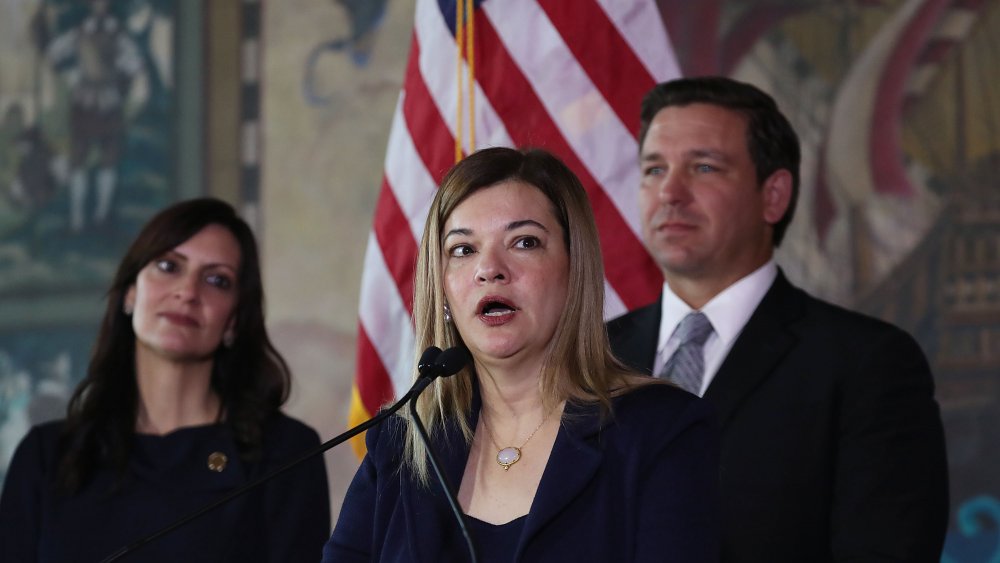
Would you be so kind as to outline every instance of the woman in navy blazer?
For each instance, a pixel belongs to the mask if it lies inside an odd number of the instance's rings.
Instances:
[[[666,383],[630,373],[611,355],[603,322],[603,270],[596,226],[582,185],[565,165],[545,151],[492,148],[471,155],[448,172],[432,203],[418,257],[414,309],[417,348],[465,346],[474,362],[454,377],[436,380],[417,404],[450,483],[459,483],[457,495],[482,563],[521,561],[664,561],[705,562],[718,560],[718,437],[713,413],[700,399]],[[346,496],[338,523],[324,550],[324,561],[463,561],[469,558],[463,536],[439,484],[430,477],[426,451],[406,417],[397,416],[367,433],[368,452]]]
[[[266,330],[259,254],[253,231],[230,204],[212,197],[182,201],[157,213],[141,230],[121,260],[107,295],[105,312],[87,371],[68,404],[67,418],[34,427],[15,451],[0,499],[0,560],[4,563],[92,563],[128,552],[121,562],[284,562],[316,560],[329,531],[330,515],[326,471],[322,458],[316,457],[243,496],[148,543],[137,543],[189,514],[280,467],[320,443],[316,431],[279,411],[290,392],[291,374],[282,356],[273,346]]]

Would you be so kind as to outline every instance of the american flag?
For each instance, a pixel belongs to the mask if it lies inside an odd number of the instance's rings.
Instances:
[[[412,310],[414,265],[425,218],[438,182],[456,159],[456,137],[465,154],[486,146],[543,147],[557,155],[579,176],[589,195],[599,229],[606,270],[606,318],[654,301],[662,286],[662,277],[641,243],[636,192],[639,182],[637,134],[640,99],[654,84],[681,75],[655,0],[476,0],[473,19],[460,28],[462,37],[474,30],[472,56],[456,56],[456,0],[417,0],[414,29],[403,88],[396,106],[387,149],[383,180],[366,252],[360,302],[356,372],[349,423],[362,422],[411,385],[415,362]],[[470,146],[469,117],[461,118],[458,110],[473,99],[475,146]],[[462,81],[471,74],[475,90],[469,95]],[[357,438],[354,450],[363,455],[364,442]]]

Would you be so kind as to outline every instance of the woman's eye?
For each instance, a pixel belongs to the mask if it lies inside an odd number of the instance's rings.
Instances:
[[[222,289],[228,289],[232,287],[232,280],[227,276],[219,274],[211,274],[206,277],[206,281],[211,285],[217,288]]]
[[[539,247],[541,244],[540,240],[536,237],[532,236],[528,236],[520,238],[516,242],[514,247],[525,249],[530,249]]]
[[[664,171],[663,167],[657,166],[651,166],[643,169],[643,175],[648,176],[657,176],[662,175]]]
[[[462,257],[470,255],[474,252],[471,246],[463,244],[457,245],[451,248],[449,255],[453,257]]]
[[[173,260],[167,259],[161,259],[156,261],[155,265],[158,270],[165,272],[173,272],[177,270],[177,264]]]

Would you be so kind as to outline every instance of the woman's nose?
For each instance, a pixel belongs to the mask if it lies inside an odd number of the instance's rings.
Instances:
[[[196,301],[199,296],[199,278],[195,275],[183,275],[178,280],[174,288],[174,293],[175,297],[183,301]]]
[[[509,280],[509,273],[500,251],[484,249],[480,251],[480,259],[477,265],[476,276],[476,281],[481,283],[504,282]]]

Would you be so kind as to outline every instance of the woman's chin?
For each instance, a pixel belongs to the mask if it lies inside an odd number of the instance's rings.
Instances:
[[[470,348],[476,360],[484,364],[502,365],[513,361],[520,362],[524,361],[530,354],[530,350],[525,346],[523,342],[511,341],[503,342],[492,342],[485,345],[474,350]]]
[[[214,356],[215,349],[207,349],[206,347],[193,345],[188,342],[162,342],[154,347],[146,347],[152,356],[165,360],[178,363],[197,363],[211,360]]]

